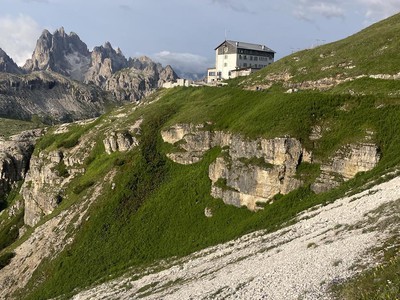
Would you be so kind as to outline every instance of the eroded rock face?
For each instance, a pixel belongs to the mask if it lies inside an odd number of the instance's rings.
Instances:
[[[72,78],[76,80],[83,80],[83,75],[88,69],[90,62],[90,54],[86,44],[80,40],[79,36],[74,33],[66,34],[62,27],[52,34],[48,31],[44,30],[37,43],[31,59],[26,62],[24,69],[29,72],[43,70],[50,70]]]
[[[135,147],[139,144],[137,139],[128,132],[111,132],[111,133],[107,138],[103,140],[103,145],[104,143],[106,153],[110,154],[117,151],[124,152],[128,151]]]
[[[166,81],[175,81],[178,77],[170,66],[163,68],[161,64],[153,62],[152,60],[145,56],[137,59],[129,59],[129,67],[112,74],[104,83],[103,88],[108,91],[112,92],[115,97],[120,100],[131,101],[137,101],[150,94],[163,85]]]
[[[114,50],[110,43],[106,42],[104,46],[96,47],[93,50],[91,54],[91,65],[87,72],[85,73],[84,77],[84,81],[88,83],[93,83],[99,86],[104,87],[105,82],[116,72],[128,67],[128,61],[122,53],[120,49]]]
[[[250,140],[238,135],[218,131],[212,132],[204,129],[202,125],[178,124],[162,132],[163,141],[173,144],[179,143],[179,147],[185,152],[168,153],[168,157],[178,163],[187,164],[198,162],[206,151],[218,145],[224,149],[221,157],[217,158],[209,167],[209,177],[212,183],[211,195],[216,198],[221,198],[225,203],[237,206],[246,206],[252,210],[257,209],[257,203],[264,203],[270,201],[275,194],[285,194],[299,187],[302,183],[299,179],[295,178],[297,166],[302,161],[305,151],[298,140],[291,138],[260,139]]]
[[[0,197],[4,197],[10,190],[13,184],[24,179],[29,168],[29,164],[36,140],[43,132],[43,130],[39,129],[35,130],[26,131],[18,135],[13,136],[8,140],[0,140]]]
[[[341,148],[335,153],[334,157],[330,159],[328,163],[321,165],[321,173],[314,184],[311,187],[314,192],[319,193],[324,192],[330,189],[338,186],[341,182],[346,181],[354,177],[357,173],[371,170],[378,164],[380,157],[379,150],[376,145],[372,144],[360,143],[362,144],[351,144]]]
[[[21,193],[23,197],[25,205],[24,223],[29,226],[35,226],[43,216],[52,213],[57,206],[63,201],[65,188],[76,176],[85,172],[85,161],[89,155],[92,148],[95,142],[90,140],[90,131],[87,136],[83,136],[75,147],[67,149],[63,148],[49,152],[45,150],[41,151],[37,155],[33,155],[30,162],[30,167],[23,184],[21,188]]]
[[[275,194],[286,194],[300,187],[303,183],[296,174],[299,164],[303,162],[313,163],[312,153],[303,148],[300,142],[296,139],[288,137],[269,139],[260,138],[251,140],[237,134],[206,130],[204,125],[184,124],[177,124],[161,132],[163,140],[176,146],[178,151],[166,154],[170,159],[181,164],[192,164],[201,160],[206,151],[217,146],[222,147],[222,154],[209,167],[209,177],[212,183],[211,195],[216,198],[221,198],[225,203],[237,206],[246,206],[252,210],[257,210],[257,203],[263,203],[271,201]],[[341,149],[326,163],[321,165],[321,174],[312,185],[313,191],[317,193],[326,191],[337,186],[343,181],[351,179],[359,172],[368,171],[375,167],[379,160],[378,148],[372,144],[351,144]]]

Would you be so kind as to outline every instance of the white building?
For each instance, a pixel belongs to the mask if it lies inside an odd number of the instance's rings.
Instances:
[[[225,79],[233,78],[241,76],[247,75],[268,65],[274,61],[274,51],[264,45],[253,44],[229,40],[226,40],[215,49],[216,53],[216,59],[215,68],[208,69],[207,76],[207,83],[210,83]]]

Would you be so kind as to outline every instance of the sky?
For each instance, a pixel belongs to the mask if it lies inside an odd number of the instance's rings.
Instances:
[[[276,51],[276,60],[296,51],[339,40],[357,32],[373,23],[400,12],[400,0],[227,0],[65,0],[0,0],[0,47],[21,66],[31,56],[37,40],[45,28],[52,32],[63,26],[67,33],[75,31],[91,50],[109,40],[114,48],[120,47],[126,57],[148,56],[164,65],[169,64],[180,73],[204,73],[208,67],[213,67],[215,59],[215,48],[226,39],[265,45]]]

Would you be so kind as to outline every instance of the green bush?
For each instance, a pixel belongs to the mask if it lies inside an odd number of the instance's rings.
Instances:
[[[15,253],[5,253],[1,255],[0,256],[0,270],[9,264],[11,260],[15,255]]]

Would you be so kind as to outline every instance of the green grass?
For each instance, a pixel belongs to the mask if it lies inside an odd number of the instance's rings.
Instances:
[[[239,86],[264,84],[269,74],[287,72],[293,74],[292,83],[337,76],[352,77],[362,74],[395,74],[399,72],[400,60],[398,53],[400,42],[396,37],[400,31],[399,14],[342,41],[303,51],[284,58],[247,78],[231,80],[228,87],[214,88],[177,88],[156,93],[151,98],[162,97],[157,102],[133,111],[131,105],[124,109],[130,114],[124,122],[111,113],[99,118],[96,122],[83,126],[73,125],[67,133],[55,135],[50,132],[38,142],[35,153],[73,147],[79,144],[81,137],[91,131],[97,131],[93,139],[97,142],[85,162],[86,174],[75,177],[66,189],[63,200],[53,214],[45,217],[40,224],[88,195],[96,184],[103,184],[102,193],[89,210],[90,218],[85,221],[76,233],[74,241],[58,256],[41,264],[25,290],[21,291],[17,298],[34,299],[45,299],[59,296],[68,297],[81,288],[107,280],[123,273],[131,267],[142,268],[164,259],[183,256],[212,245],[230,240],[257,229],[274,230],[292,222],[296,214],[315,205],[330,202],[351,190],[356,191],[372,180],[379,182],[390,179],[380,177],[400,164],[400,81],[363,78],[340,84],[327,93],[307,91],[285,95],[283,83],[275,83],[270,89],[256,92],[241,90]],[[264,209],[256,213],[226,205],[210,196],[211,183],[208,177],[208,167],[221,153],[221,149],[215,148],[207,152],[201,161],[192,165],[178,165],[167,159],[166,154],[174,148],[161,142],[160,131],[178,123],[207,124],[207,129],[228,131],[252,138],[275,138],[289,135],[298,139],[307,150],[312,151],[316,164],[300,163],[295,177],[304,180],[304,186],[286,195],[276,195],[272,204],[264,205]],[[316,196],[308,186],[319,175],[319,166],[344,145],[364,141],[376,143],[382,158],[374,170],[358,175],[338,188]],[[399,257],[392,256],[384,265],[362,275],[349,290],[355,297],[347,299],[396,299],[398,292]],[[113,125],[119,130],[128,127],[142,115],[144,119],[139,148],[125,154],[117,153],[106,156],[102,142],[104,130]],[[113,169],[117,170],[115,190],[104,182],[105,175]],[[316,141],[308,139],[313,126],[317,125],[322,127],[322,137]],[[0,241],[8,236],[10,228],[0,232]],[[205,207],[213,211],[211,219],[204,216]],[[59,174],[67,174],[64,167],[59,165]],[[245,161],[259,166],[262,161]],[[7,251],[12,248],[6,240]],[[227,182],[218,182],[223,187]]]
[[[332,43],[327,44],[311,49],[306,49],[285,57],[256,73],[244,80],[236,80],[231,84],[258,85],[269,82],[266,77],[271,74],[275,74],[290,73],[293,77],[289,81],[300,83],[304,81],[310,80],[314,81],[323,78],[334,78],[340,74],[343,78],[350,77],[355,77],[359,75],[380,74],[389,74],[393,75],[399,73],[400,58],[397,51],[400,47],[400,41],[396,38],[400,31],[400,13],[382,21],[377,23],[345,39]]]
[[[244,91],[237,88],[226,87],[217,89],[205,88],[174,89],[164,93],[159,101],[135,111],[127,119],[125,126],[144,115],[144,120],[138,148],[126,154],[117,153],[106,155],[102,144],[103,130],[107,125],[108,115],[95,123],[100,126],[95,137],[97,142],[85,163],[86,173],[73,179],[65,192],[65,197],[53,215],[81,200],[84,195],[91,192],[93,185],[100,182],[111,169],[116,168],[115,190],[105,184],[102,193],[90,210],[90,217],[80,228],[74,241],[57,257],[44,263],[38,268],[28,286],[19,296],[28,299],[45,299],[62,295],[69,296],[76,290],[121,274],[130,267],[143,267],[166,258],[183,256],[211,245],[227,241],[257,229],[266,229],[272,231],[291,221],[296,214],[317,204],[329,202],[346,193],[349,189],[361,186],[371,179],[376,178],[400,163],[400,109],[396,99],[383,99],[374,95],[354,96],[313,92],[303,92],[295,94]],[[226,205],[210,196],[211,183],[208,177],[208,165],[220,155],[221,149],[216,148],[209,151],[200,162],[192,165],[178,165],[167,159],[166,154],[170,147],[161,141],[160,130],[181,122],[200,123],[211,122],[210,129],[228,131],[241,134],[251,138],[260,137],[272,138],[287,135],[298,138],[308,150],[312,151],[318,159],[323,160],[333,154],[339,147],[348,143],[364,140],[366,130],[374,131],[373,140],[379,145],[382,156],[380,163],[372,172],[360,174],[337,189],[317,196],[309,188],[308,183],[318,175],[318,164],[300,164],[296,174],[307,182],[304,186],[286,195],[280,195],[278,200],[256,213]],[[78,141],[82,135],[93,129],[93,123],[85,126],[74,128],[62,136],[47,135],[40,142],[39,149],[56,149],[64,139]],[[309,141],[310,127],[321,123],[326,130],[319,141]],[[204,217],[205,207],[212,208],[213,218]],[[383,101],[385,105],[378,109],[377,104]]]
[[[67,247],[57,258],[42,265],[33,277],[30,293],[25,294],[27,299],[45,299],[63,294],[70,295],[74,289],[108,279],[110,274],[116,275],[133,266],[142,266],[174,256],[184,256],[202,248],[229,240],[257,229],[273,230],[292,219],[297,213],[316,204],[326,202],[344,194],[350,187],[359,186],[373,176],[398,163],[400,119],[400,110],[397,106],[375,109],[376,98],[371,96],[357,97],[321,94],[312,92],[294,96],[242,91],[235,88],[209,89],[190,89],[177,89],[167,93],[162,100],[143,109],[140,113],[145,116],[139,148],[127,154],[105,155],[100,139],[87,162],[87,173],[73,180],[68,190],[66,200],[62,202],[60,209],[67,207],[69,203],[78,201],[111,168],[118,168],[115,190],[105,189],[90,211],[90,218],[80,229],[73,244]],[[212,128],[232,131],[251,137],[261,136],[272,137],[288,134],[299,138],[323,159],[342,144],[360,139],[365,128],[373,127],[383,154],[382,160],[376,171],[361,175],[334,191],[317,196],[306,186],[281,197],[262,211],[256,213],[226,205],[210,196],[211,183],[208,177],[208,166],[220,153],[220,148],[209,151],[201,162],[187,166],[176,164],[165,158],[165,145],[161,140],[158,130],[180,122],[204,123],[212,120]],[[331,122],[331,130],[315,145],[308,140],[309,126],[322,120]],[[316,165],[300,164],[297,175],[304,178],[314,178],[318,172]],[[203,211],[210,206],[214,214],[212,218],[206,218]],[[34,289],[35,278],[48,278]],[[344,111],[339,109],[345,102],[352,110]],[[47,146],[53,148],[59,137]],[[77,135],[75,129],[69,136]]]
[[[33,129],[42,126],[38,124],[33,122],[17,120],[13,119],[0,118],[0,136],[7,138],[11,136],[19,133],[23,131]]]
[[[378,266],[360,274],[342,285],[334,287],[333,291],[337,299],[350,300],[395,300],[400,299],[400,259],[399,252],[400,248],[398,245],[399,239],[395,239],[390,241],[394,243],[394,245],[387,244],[386,246],[391,246],[385,248],[384,253],[383,262]]]

